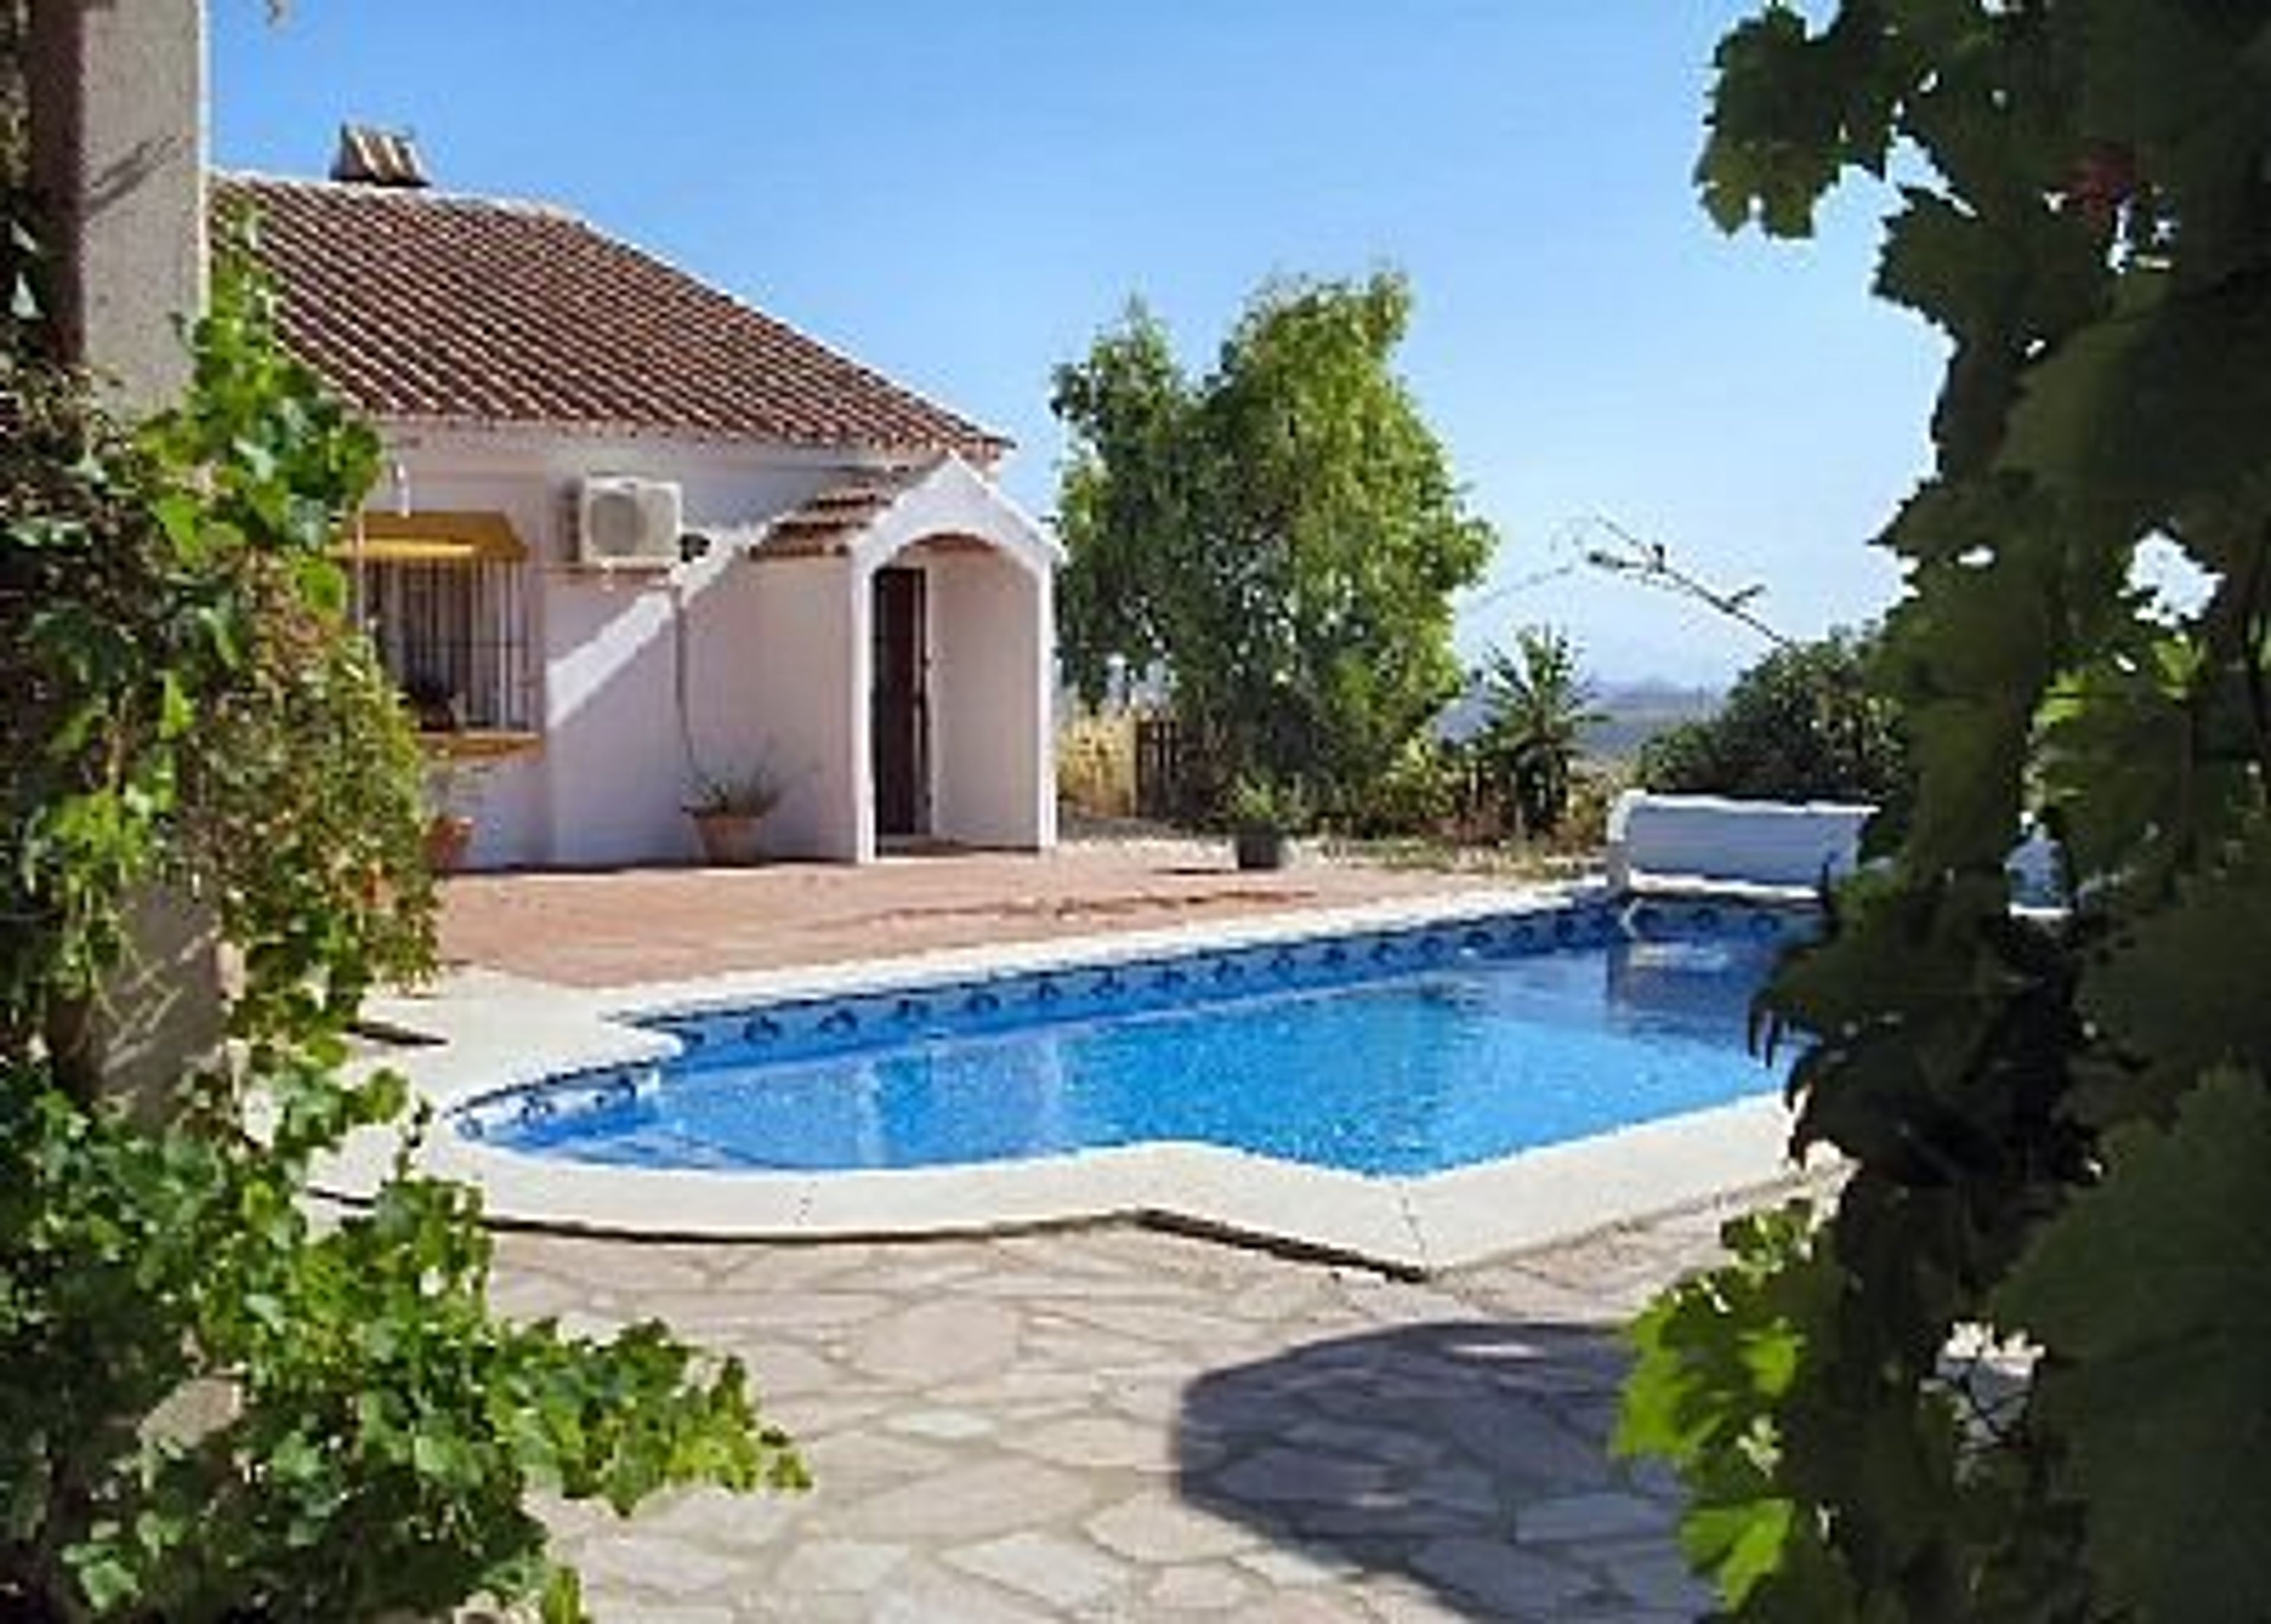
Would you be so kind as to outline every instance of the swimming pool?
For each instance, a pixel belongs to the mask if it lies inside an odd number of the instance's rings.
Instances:
[[[660,1066],[619,1067],[493,1092],[459,1107],[454,1121],[463,1137],[525,1155],[608,1166],[750,1172],[970,1166],[1117,1146],[1190,1142],[1371,1176],[1427,1175],[1775,1091],[1782,1078],[1745,1049],[1748,1002],[1783,940],[1809,925],[1803,912],[1731,904],[1580,907],[1227,949],[658,1017],[643,1023],[677,1039],[682,1054]]]

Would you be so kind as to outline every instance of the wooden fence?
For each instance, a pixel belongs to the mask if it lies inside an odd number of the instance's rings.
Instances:
[[[1188,822],[1199,813],[1198,755],[1194,735],[1172,716],[1148,716],[1138,719],[1136,728],[1136,797],[1139,816],[1165,822]]]

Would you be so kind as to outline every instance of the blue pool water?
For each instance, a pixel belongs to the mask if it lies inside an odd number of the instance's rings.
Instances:
[[[721,1169],[841,1169],[982,1163],[1150,1141],[1197,1141],[1364,1173],[1404,1175],[1435,1172],[1769,1091],[1783,1077],[1746,1050],[1747,1008],[1791,925],[1753,912],[1706,908],[1707,931],[1633,928],[1598,911],[1515,940],[1511,930],[1397,935],[1024,978],[660,1022],[690,1045],[685,1056],[655,1071],[599,1074],[493,1096],[459,1114],[459,1130],[525,1152],[605,1164]]]

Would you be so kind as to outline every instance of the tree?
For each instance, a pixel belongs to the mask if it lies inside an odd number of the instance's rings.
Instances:
[[[2271,1615],[2271,1465],[2263,1396],[2271,1379],[2271,1035],[2261,973],[2271,907],[2271,8],[2259,0],[1849,0],[1817,31],[1793,8],[1772,4],[1724,41],[1701,183],[1719,223],[1803,235],[1818,201],[1849,167],[1902,176],[1875,289],[1935,322],[1953,342],[1932,426],[1937,466],[1884,535],[1906,572],[1872,682],[1903,714],[1917,779],[1913,813],[1883,866],[1843,885],[1823,939],[1787,957],[1765,996],[1768,1022],[1809,1039],[1792,1071],[1798,1145],[1835,1144],[1852,1170],[1825,1216],[1774,1215],[1737,1227],[1733,1264],[1666,1294],[1642,1318],[1621,1438],[1677,1461],[1694,1492],[1684,1538],[1740,1620],[2256,1621]],[[2014,913],[2002,861],[2031,802],[2062,841],[2073,910],[2055,921]],[[2132,574],[2146,540],[2177,546],[2210,583],[2197,607],[2155,606]],[[1977,1349],[2007,1338],[2019,1356],[1985,1367]]]
[[[1718,794],[1746,800],[1871,801],[1899,816],[1909,795],[1910,768],[1897,713],[1881,695],[1872,692],[1865,670],[1874,643],[1867,637],[1838,630],[1819,641],[1776,649],[1742,674],[1715,716],[1672,726],[1646,741],[1638,758],[1638,778],[1643,787],[1661,793]]]
[[[1062,577],[1060,629],[1068,669],[1091,699],[1102,694],[1116,663],[1138,670],[1164,667],[1178,715],[1196,734],[1216,800],[1237,777],[1302,786],[1326,815],[1348,817],[1458,686],[1448,599],[1479,575],[1493,542],[1488,527],[1463,510],[1444,452],[1389,361],[1410,321],[1411,294],[1401,278],[1382,273],[1360,283],[1273,283],[1256,295],[1206,376],[1193,382],[1177,365],[1163,328],[1140,307],[1054,376],[1053,406],[1074,437],[1061,494],[1061,520],[1070,558]]]
[[[1566,634],[1547,626],[1518,629],[1515,656],[1493,649],[1480,673],[1486,719],[1475,744],[1484,767],[1517,816],[1523,834],[1549,837],[1558,830],[1567,811],[1580,733],[1605,717],[1591,707],[1591,691],[1579,673],[1575,651]]]

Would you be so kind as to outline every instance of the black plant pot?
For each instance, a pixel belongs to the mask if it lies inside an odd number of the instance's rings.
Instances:
[[[1241,870],[1272,870],[1283,868],[1286,865],[1290,839],[1284,831],[1270,827],[1245,827],[1234,831],[1234,848],[1237,868]]]

